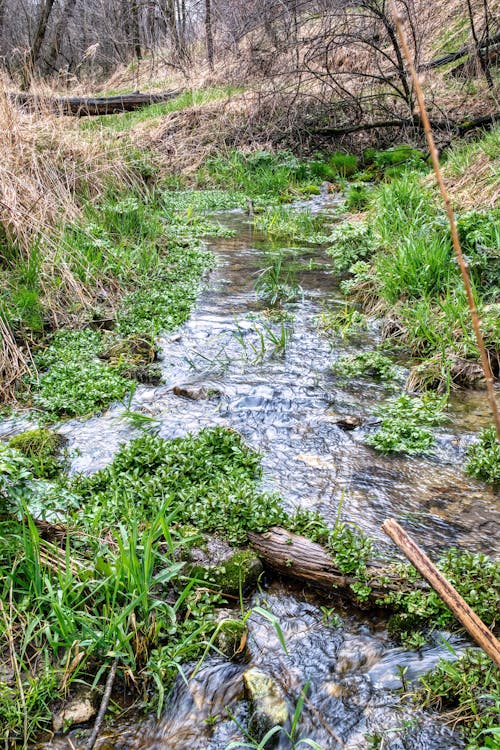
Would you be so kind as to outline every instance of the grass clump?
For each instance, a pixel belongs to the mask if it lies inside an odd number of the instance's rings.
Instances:
[[[39,428],[24,432],[12,438],[9,442],[9,446],[17,450],[29,459],[33,467],[34,473],[37,477],[49,479],[54,478],[61,471],[61,463],[59,457],[59,453],[63,440],[59,434],[45,428]]]
[[[490,749],[494,750],[499,747],[498,716],[500,709],[500,671],[482,650],[469,648],[456,661],[440,660],[435,668],[419,679],[417,699],[425,707],[430,707],[440,711],[445,711],[445,717],[458,726],[469,750]]]
[[[494,425],[482,430],[478,441],[469,446],[467,453],[467,457],[466,472],[477,479],[493,484],[500,484],[500,444],[497,438],[496,431]]]
[[[199,183],[204,187],[208,185],[242,193],[264,204],[288,201],[299,195],[317,193],[321,182],[332,177],[334,173],[329,165],[322,158],[309,161],[300,159],[287,150],[270,151],[266,150],[258,150],[251,152],[232,150],[227,155],[211,157],[204,164],[198,174]]]
[[[282,206],[266,207],[263,213],[257,215],[255,225],[273,239],[286,239],[290,241],[303,242],[310,244],[322,244],[328,239],[323,230],[325,221],[321,215],[314,215],[308,210],[297,210]]]
[[[406,347],[413,356],[431,360],[430,375],[419,379],[440,390],[476,383],[479,355],[471,327],[469,310],[458,267],[453,254],[448,224],[428,180],[422,180],[421,166],[425,166],[425,160],[408,150],[404,171],[389,181],[379,183],[374,189],[370,200],[369,247],[362,236],[344,250],[341,225],[336,229],[341,245],[333,249],[334,263],[340,272],[349,270],[353,276],[341,283],[343,291],[379,315],[387,314],[383,335]],[[500,225],[498,208],[458,212],[457,221],[461,240],[468,262],[487,349],[492,362],[497,363],[500,319],[497,301],[500,288]],[[467,181],[467,174],[461,175],[460,169],[483,169],[492,173],[499,158],[498,135],[487,134],[476,144],[452,155],[444,170],[455,179]],[[380,165],[399,159],[398,149],[376,159]],[[346,224],[348,239],[353,225]],[[428,372],[423,362],[422,373]],[[478,196],[484,195],[477,186]]]
[[[373,378],[379,381],[390,380],[396,377],[397,371],[391,359],[380,352],[374,351],[372,352],[362,352],[358,354],[346,355],[339,358],[332,366],[334,372],[344,378],[359,377],[366,377]]]
[[[345,179],[354,175],[358,168],[359,159],[353,154],[337,151],[330,155],[327,162],[331,169],[333,170],[334,176]]]
[[[382,453],[399,453],[414,454],[428,452],[433,446],[435,442],[434,434],[427,428],[440,424],[445,418],[443,410],[445,400],[428,392],[421,397],[415,397],[405,394],[382,405],[375,413],[381,417],[381,424],[377,431],[366,438],[366,443]]]

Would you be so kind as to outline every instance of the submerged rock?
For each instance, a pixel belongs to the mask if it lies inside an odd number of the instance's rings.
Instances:
[[[272,677],[256,667],[252,667],[244,673],[243,677],[246,697],[250,704],[250,716],[248,726],[249,733],[259,742],[271,728],[278,725],[283,726],[288,718],[288,707],[280,687]]]
[[[220,390],[216,388],[197,383],[186,383],[180,385],[174,386],[172,390],[175,395],[192,400],[207,400],[221,396]]]

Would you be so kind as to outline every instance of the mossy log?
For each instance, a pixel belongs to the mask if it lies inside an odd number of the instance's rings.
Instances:
[[[324,547],[304,537],[292,533],[282,528],[275,527],[264,533],[248,533],[249,541],[265,566],[285,576],[330,592],[334,591],[354,599],[355,595],[350,587],[360,582],[358,578],[343,574],[337,567],[333,558]],[[393,561],[372,560],[366,567],[366,582],[371,588],[367,603],[380,606],[389,594],[395,592],[407,592],[417,588],[428,589],[427,583],[419,581],[409,584],[408,580],[399,575]]]
[[[60,115],[81,116],[98,116],[133,111],[149,105],[169,101],[183,92],[179,89],[156,94],[135,92],[130,94],[107,97],[52,97],[23,93],[11,93],[9,97],[12,103],[30,112],[43,111],[50,111]]]

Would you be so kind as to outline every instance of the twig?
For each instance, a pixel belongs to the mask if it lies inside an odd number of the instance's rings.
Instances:
[[[401,15],[397,11],[394,0],[391,0],[391,12],[394,17],[397,32],[407,65],[416,93],[421,117],[437,182],[446,210],[449,221],[453,246],[461,273],[468,301],[472,323],[480,356],[486,383],[489,403],[492,413],[498,440],[500,442],[500,417],[494,393],[494,379],[481,331],[479,318],[469,277],[467,264],[463,256],[452,206],[443,178],[438,155],[427,111],[423,91],[411,55]]]
[[[452,585],[404,530],[394,519],[388,519],[383,523],[382,528],[400,549],[436,592],[473,638],[496,664],[500,668],[500,643],[490,630],[464,600]]]
[[[105,689],[96,720],[93,729],[92,733],[86,745],[85,750],[93,750],[96,741],[108,706],[117,670],[119,659],[117,655],[112,664],[106,683]]]

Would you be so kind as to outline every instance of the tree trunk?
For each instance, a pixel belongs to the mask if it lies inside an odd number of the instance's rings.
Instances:
[[[61,16],[56,26],[49,52],[45,60],[48,68],[55,71],[57,62],[59,56],[63,34],[67,29],[73,15],[76,3],[76,0],[67,0],[67,1],[63,8]]]
[[[137,0],[132,0],[131,14],[132,16],[132,41],[135,57],[139,62],[142,58],[142,53],[140,39],[140,29],[139,6]]]
[[[45,38],[49,19],[55,0],[43,0],[39,18],[31,46],[28,55],[28,77],[32,76],[39,58],[41,48]]]
[[[212,28],[211,5],[211,0],[205,0],[205,27],[206,39],[207,57],[210,70],[212,71],[214,67],[214,52],[213,33]]]
[[[9,98],[15,104],[30,111],[45,110],[50,109],[57,114],[65,115],[88,116],[106,115],[135,110],[154,103],[161,103],[169,100],[181,94],[180,89],[157,94],[145,94],[137,93],[119,96],[93,98],[83,97],[69,97],[55,98],[39,96],[28,94],[10,94]]]

